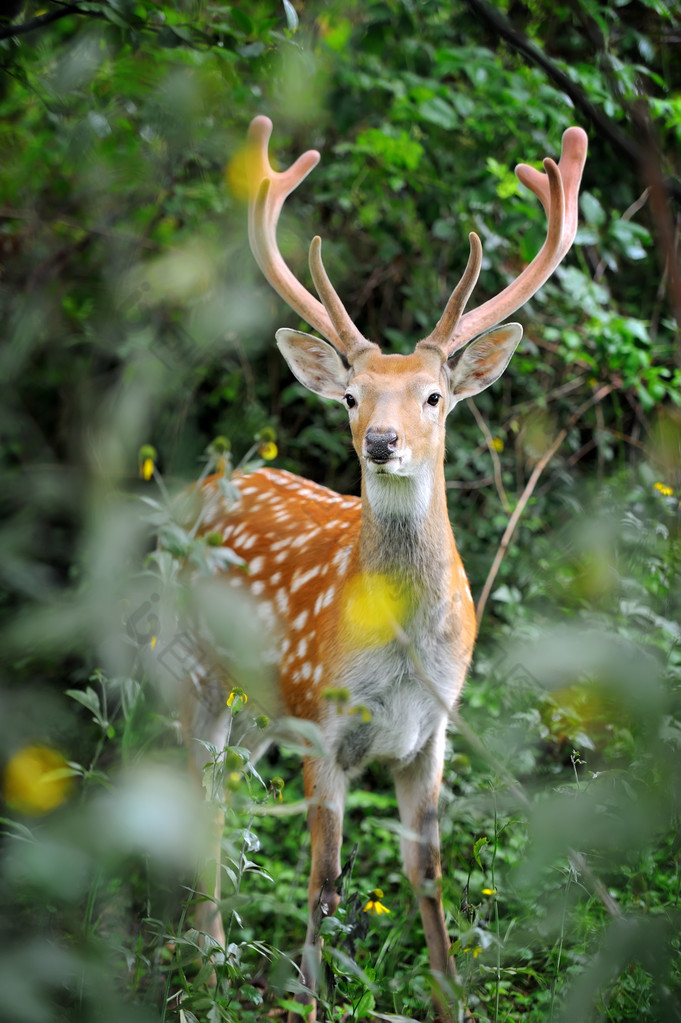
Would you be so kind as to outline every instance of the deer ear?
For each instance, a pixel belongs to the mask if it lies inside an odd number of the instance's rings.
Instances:
[[[308,389],[324,397],[342,401],[347,389],[349,378],[349,366],[332,345],[311,335],[283,327],[276,332],[276,342],[286,361],[296,378]]]
[[[475,395],[496,381],[506,368],[522,336],[522,328],[517,322],[491,328],[445,362],[445,367],[449,380],[451,407],[463,398]]]

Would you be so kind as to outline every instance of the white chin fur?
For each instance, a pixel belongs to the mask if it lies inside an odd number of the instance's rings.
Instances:
[[[396,464],[394,469],[388,469],[394,462],[389,462],[382,465],[366,464],[365,485],[367,497],[373,511],[378,519],[420,520],[424,518],[430,506],[432,491],[432,477],[426,473],[408,474],[400,470],[400,465]]]

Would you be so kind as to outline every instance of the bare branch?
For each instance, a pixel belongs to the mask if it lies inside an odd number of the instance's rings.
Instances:
[[[493,463],[494,479],[497,491],[505,511],[510,513],[511,507],[503,485],[500,460],[497,451],[494,446],[492,435],[483,417],[472,399],[468,397],[467,404],[476,421],[476,423],[483,434]]]
[[[89,10],[85,10],[76,4],[64,4],[53,10],[27,21],[0,28],[0,40],[21,36],[42,28],[65,17],[75,14],[81,14],[97,18],[101,17],[100,13]]]
[[[479,630],[488,598],[502,562],[521,516],[531,496],[544,469],[562,444],[569,431],[587,410],[604,399],[615,388],[612,383],[603,386],[571,416],[567,424],[559,433],[553,443],[537,463],[510,518],[484,585],[476,610],[477,625]]]

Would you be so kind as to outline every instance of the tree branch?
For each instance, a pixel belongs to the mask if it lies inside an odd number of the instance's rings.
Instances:
[[[88,14],[95,17],[99,17],[98,13],[84,10],[76,4],[64,4],[58,8],[27,21],[0,28],[0,40],[11,38],[26,34],[73,14]]]
[[[477,625],[479,629],[489,595],[520,518],[529,500],[544,469],[565,439],[569,431],[587,410],[607,396],[615,388],[612,383],[603,386],[571,416],[566,425],[559,433],[553,443],[537,463],[510,518],[484,585],[476,610]]]
[[[468,5],[475,16],[489,27],[512,47],[542,69],[553,82],[566,94],[593,125],[599,135],[606,137],[615,148],[621,151],[641,174],[645,172],[649,159],[646,150],[590,100],[584,90],[559,68],[537,47],[522,34],[513,28],[503,14],[482,0],[467,0]],[[668,195],[681,203],[681,182],[674,178],[668,178],[663,182]]]
[[[502,474],[500,460],[497,452],[494,447],[492,435],[485,421],[472,398],[466,398],[467,404],[474,417],[479,428],[483,434],[489,452],[492,459],[495,485],[500,499],[505,511],[510,513],[511,507],[506,494],[502,479]]]

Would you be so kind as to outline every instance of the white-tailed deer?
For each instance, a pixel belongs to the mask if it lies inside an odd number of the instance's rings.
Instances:
[[[486,388],[502,374],[523,334],[518,323],[494,326],[525,303],[539,289],[569,250],[576,232],[579,186],[587,148],[586,133],[574,126],[564,133],[560,163],[545,159],[545,174],[522,164],[515,173],[541,199],[548,221],[546,241],[534,260],[498,296],[463,314],[481,268],[480,238],[471,233],[469,262],[433,332],[408,355],[385,354],[358,331],[331,285],[322,264],[320,238],[310,245],[310,271],[321,303],[294,277],[277,248],[276,225],[284,200],[318,162],[319,154],[310,150],[282,173],[269,166],[270,119],[259,115],[249,130],[250,203],[249,232],[252,251],[266,278],[286,303],[327,340],[284,328],[276,333],[277,344],[293,373],[304,387],[347,406],[353,442],[361,467],[361,498],[346,497],[284,471],[266,467],[233,480],[241,496],[235,503],[222,496],[215,476],[201,486],[207,512],[201,528],[221,535],[223,544],[247,562],[248,570],[233,568],[220,577],[219,585],[235,587],[251,604],[266,633],[264,659],[274,666],[273,706],[286,715],[317,723],[327,754],[305,758],[304,775],[311,845],[308,923],[300,1003],[313,1004],[320,921],[338,907],[343,814],[348,778],[376,759],[391,766],[405,835],[402,847],[405,870],[418,895],[432,971],[447,976],[454,972],[440,889],[438,806],[447,722],[464,682],[476,635],[474,606],[448,518],[444,472],[446,418],[457,402]],[[225,699],[204,693],[199,672],[184,722],[188,735],[225,745]],[[219,879],[214,903],[205,902],[199,926],[223,945],[224,933],[217,906]],[[363,714],[341,713],[333,692],[342,693],[347,710],[362,707]],[[239,679],[239,665],[231,664],[228,688]]]

